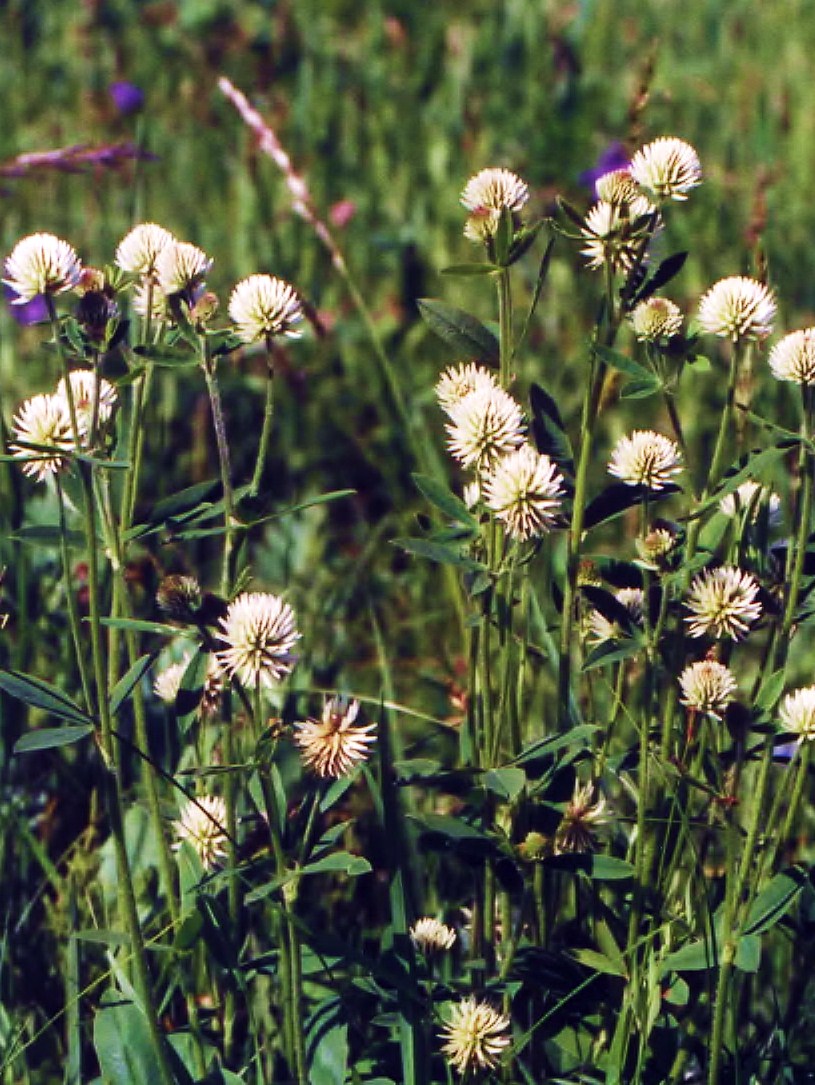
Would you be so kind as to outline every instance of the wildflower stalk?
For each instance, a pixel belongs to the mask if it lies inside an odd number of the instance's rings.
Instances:
[[[209,397],[217,445],[223,493],[225,530],[221,583],[221,593],[225,596],[229,595],[231,579],[231,562],[234,545],[235,522],[234,515],[234,494],[231,476],[230,456],[216,371],[217,361],[211,356],[207,337],[203,335],[200,338],[200,364],[204,374]]]
[[[251,496],[256,497],[259,493],[270,442],[272,429],[274,408],[274,355],[273,338],[268,332],[265,337],[266,361],[267,371],[266,380],[263,424],[250,490]]]
[[[710,466],[698,500],[700,504],[704,503],[714,491],[720,480],[725,464],[728,444],[733,426],[735,399],[739,376],[749,348],[749,344],[739,340],[734,343],[731,353],[728,382],[726,396]],[[685,549],[685,563],[689,563],[695,554],[704,517],[698,514],[692,519],[688,528]],[[690,577],[689,571],[684,579],[686,587]]]
[[[114,740],[108,692],[107,671],[102,633],[95,496],[92,465],[77,460],[77,467],[82,493],[88,565],[88,587],[92,666],[95,689],[95,710],[99,723],[99,746],[103,762],[103,791],[114,844],[119,901],[127,931],[133,950],[136,991],[146,1017],[150,1036],[160,1074],[162,1085],[173,1085],[173,1077],[152,993],[150,977],[125,838],[124,817],[117,751]],[[46,301],[51,325],[62,365],[65,387],[75,444],[79,449],[79,427],[70,379],[68,359],[61,342],[59,321],[52,296],[46,293]],[[70,582],[65,587],[70,592]]]
[[[73,575],[67,541],[67,528],[63,492],[59,474],[54,477],[57,491],[60,537],[60,550],[64,581],[69,624],[86,709],[89,713],[93,711],[93,701],[88,666],[82,644],[80,623],[75,594],[72,584]]]

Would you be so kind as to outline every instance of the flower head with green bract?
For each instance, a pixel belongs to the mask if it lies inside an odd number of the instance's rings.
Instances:
[[[608,468],[609,473],[629,485],[642,485],[655,492],[665,489],[682,470],[681,456],[678,446],[668,438],[651,430],[636,430],[618,440],[612,452]]]
[[[475,241],[486,241],[495,236],[501,213],[505,208],[514,214],[520,212],[529,199],[528,186],[521,178],[507,169],[499,168],[485,168],[470,179],[461,194],[461,203],[470,213],[464,232],[469,239]]]
[[[561,508],[561,499],[564,494],[563,477],[549,457],[539,453],[528,444],[498,460],[484,480],[484,496],[487,505],[504,524],[509,535],[523,541],[545,534],[556,525]]]
[[[660,137],[638,150],[630,163],[630,172],[635,181],[658,199],[686,200],[689,192],[702,182],[701,165],[696,151],[691,145],[675,137]]]

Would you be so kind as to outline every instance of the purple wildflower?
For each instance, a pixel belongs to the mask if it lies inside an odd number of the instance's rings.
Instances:
[[[36,296],[29,301],[21,304],[14,304],[18,296],[10,286],[4,284],[3,291],[11,314],[19,325],[26,326],[46,322],[49,318],[45,297],[41,294]]]
[[[115,107],[122,116],[127,116],[137,112],[143,108],[145,97],[143,90],[135,84],[128,81],[116,81],[109,85],[108,91]]]
[[[593,193],[597,195],[595,186],[598,179],[611,171],[626,168],[630,163],[630,157],[622,143],[618,141],[613,141],[600,154],[597,159],[596,164],[593,168],[580,174],[578,180],[580,184],[592,189]]]

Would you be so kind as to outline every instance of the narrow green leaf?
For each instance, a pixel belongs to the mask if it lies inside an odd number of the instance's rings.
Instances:
[[[18,739],[13,748],[14,755],[71,745],[93,733],[94,728],[89,723],[81,725],[69,725],[57,728],[43,728],[30,732]]]
[[[784,916],[803,889],[808,880],[803,871],[796,867],[776,875],[758,895],[749,910],[742,932],[743,936],[756,935],[770,929],[778,923]]]
[[[199,360],[194,351],[189,347],[171,346],[167,344],[152,345],[147,344],[134,347],[134,354],[161,367],[186,366],[197,365]]]
[[[392,540],[392,544],[414,555],[442,564],[448,564],[474,572],[479,572],[483,570],[484,566],[449,546],[434,542],[428,539],[414,538],[398,538]]]
[[[326,873],[342,873],[353,878],[368,873],[372,870],[371,864],[364,857],[346,852],[335,852],[306,865],[297,872],[301,875],[306,875]]]
[[[643,399],[648,398],[658,393],[662,390],[663,386],[662,382],[659,378],[652,374],[642,379],[636,379],[626,382],[620,394],[620,399]]]
[[[441,269],[441,273],[446,275],[467,277],[476,276],[481,276],[493,273],[500,270],[500,266],[486,262],[484,263],[463,263],[452,265]]]
[[[88,724],[92,723],[92,718],[58,689],[40,679],[14,671],[0,671],[0,688],[13,697],[25,703],[67,720],[75,723]]]
[[[411,476],[417,487],[427,500],[452,520],[465,524],[469,527],[477,528],[477,521],[463,501],[450,491],[444,484],[429,476],[415,473]]]
[[[419,299],[418,304],[420,314],[430,329],[462,356],[484,362],[497,364],[500,354],[498,339],[477,319],[465,311],[435,299]]]
[[[573,949],[568,954],[583,965],[603,974],[618,976],[622,978],[627,978],[626,971],[619,961],[615,962],[600,952],[589,949]]]
[[[634,877],[635,873],[633,865],[624,860],[612,856],[584,853],[586,854],[566,854],[544,859],[544,864],[547,868],[585,874],[591,879],[604,881],[619,880],[626,880]]]
[[[106,1085],[143,1085],[147,1081],[161,1081],[161,1071],[151,1040],[147,1019],[138,1007],[113,989],[103,993],[100,1006],[95,1015],[93,1033],[95,1049]]]
[[[112,716],[116,715],[123,704],[128,700],[136,686],[152,665],[156,657],[156,653],[143,655],[133,664],[115,686],[110,695],[110,712]]]
[[[641,380],[654,379],[653,371],[641,365],[626,355],[614,349],[600,345],[594,345],[593,350],[594,354],[603,361],[627,375]]]
[[[168,636],[185,636],[185,631],[168,624],[135,619],[115,618],[101,618],[100,623],[105,626],[138,632],[153,633]]]
[[[681,491],[680,487],[673,483],[667,484],[658,491],[653,491],[642,485],[629,485],[619,481],[608,486],[588,504],[584,517],[584,526],[586,530],[608,522],[647,500],[649,504],[653,504]]]
[[[511,802],[522,792],[526,784],[526,775],[522,769],[517,767],[507,766],[501,768],[488,770],[484,775],[483,786],[504,801]]]

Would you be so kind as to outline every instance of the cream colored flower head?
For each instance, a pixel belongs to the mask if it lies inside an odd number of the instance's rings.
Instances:
[[[156,259],[156,272],[161,290],[168,296],[191,291],[202,284],[212,265],[213,261],[201,249],[190,243],[172,240],[160,250]]]
[[[356,721],[359,711],[359,702],[355,700],[348,701],[335,696],[325,702],[320,720],[310,719],[295,724],[294,739],[299,748],[304,766],[322,777],[338,778],[348,774],[358,765],[367,760],[375,739],[376,724],[358,725]]]
[[[563,817],[555,835],[554,854],[580,854],[594,851],[597,847],[597,831],[607,826],[612,820],[610,814],[606,812],[606,800],[602,797],[595,799],[595,786],[590,782],[582,786],[576,780],[572,798],[566,807]]]
[[[588,638],[598,644],[616,640],[628,635],[617,622],[611,621],[597,609],[593,609],[589,615],[588,628]],[[618,590],[614,593],[614,597],[629,613],[634,624],[641,627],[643,620],[645,600],[643,589],[631,587]]]
[[[496,377],[490,370],[475,363],[462,363],[456,366],[451,366],[444,370],[436,384],[435,389],[437,400],[442,410],[449,415],[452,409],[469,393],[479,388],[493,389],[499,387]]]
[[[478,1071],[487,1071],[495,1068],[511,1042],[511,1020],[488,1003],[478,1001],[472,995],[451,1007],[448,1020],[439,1036],[443,1039],[442,1052],[449,1064],[463,1076]]]
[[[92,369],[77,369],[69,374],[70,388],[80,436],[84,438],[89,435],[93,424],[94,406],[96,407],[96,422],[98,427],[104,427],[111,419],[114,410],[118,402],[118,394],[115,387],[105,378],[99,377],[98,392],[96,375]],[[65,379],[59,381],[55,394],[64,401],[68,410],[68,398]]]
[[[228,837],[225,829],[227,814],[225,801],[220,796],[202,796],[186,803],[174,825],[176,841],[173,847],[177,850],[184,841],[188,842],[197,854],[204,868],[209,870],[228,854]]]
[[[5,262],[6,277],[3,281],[17,294],[13,304],[23,304],[42,294],[55,294],[71,289],[79,282],[82,269],[77,253],[69,243],[49,233],[37,233],[20,239]]]
[[[123,271],[144,276],[151,275],[155,272],[159,253],[176,240],[170,232],[156,223],[149,222],[137,225],[126,234],[116,249],[115,262]]]
[[[189,657],[181,661],[169,665],[159,672],[154,680],[153,689],[156,696],[167,705],[174,705],[178,695],[184,675],[190,662]]]
[[[410,929],[410,936],[416,948],[425,953],[430,954],[451,949],[456,940],[456,933],[454,929],[449,927],[432,917],[425,917],[418,920]]]
[[[808,686],[788,693],[783,699],[779,708],[779,721],[783,729],[797,736],[800,741],[812,741],[815,737],[815,686]]]
[[[815,384],[815,328],[811,327],[788,334],[773,347],[769,357],[769,363],[772,374],[778,380],[786,381],[808,386]]]
[[[502,210],[506,208],[513,213],[519,212],[530,198],[527,184],[515,174],[508,170],[500,168],[488,168],[481,171],[469,180],[461,194],[461,203],[470,213],[464,232],[468,239],[475,241],[486,241],[495,235]]]
[[[258,686],[271,687],[292,671],[295,660],[293,650],[301,635],[296,628],[294,612],[290,605],[275,595],[267,593],[243,593],[229,605],[225,618],[221,619],[219,637],[227,646],[216,653],[220,664],[229,679],[237,678],[245,687],[254,688]]]
[[[613,449],[608,468],[609,473],[629,485],[642,485],[655,492],[665,489],[682,470],[681,454],[677,445],[667,437],[650,430],[636,430],[620,439]]]
[[[688,192],[700,184],[702,178],[700,161],[694,148],[683,140],[673,137],[660,137],[636,152],[629,167],[631,174],[636,182],[659,199],[686,200]]]
[[[638,341],[655,343],[662,342],[679,334],[682,328],[683,316],[678,306],[666,298],[652,297],[637,305],[630,317],[631,324]]]
[[[705,332],[733,341],[759,339],[764,338],[771,333],[776,312],[776,302],[772,291],[764,284],[748,277],[734,276],[719,281],[704,294],[699,303],[698,318],[700,325]]]
[[[648,207],[638,208],[634,205],[616,204],[601,200],[592,206],[586,215],[581,233],[586,241],[581,251],[586,258],[589,268],[598,269],[609,263],[614,271],[630,271],[639,259],[644,265],[645,259],[640,255],[648,229],[647,225],[633,225],[638,218],[650,212]],[[653,231],[659,227],[659,222],[654,222]]]
[[[627,205],[638,210],[632,212],[631,217],[648,212],[654,208],[627,168],[622,168],[611,171],[599,177],[595,183],[595,191],[599,200],[614,205]]]
[[[68,462],[63,454],[73,446],[71,421],[65,401],[58,396],[39,394],[25,401],[13,419],[12,426],[15,442],[9,445],[11,454],[25,461],[20,464],[24,474],[40,482],[59,473],[67,468]],[[48,450],[27,448],[25,445],[47,446]]]
[[[501,456],[508,455],[524,443],[525,424],[521,407],[509,394],[499,387],[478,387],[466,395],[448,411],[451,421],[446,426],[448,434],[448,447],[452,455],[465,467],[472,467],[481,472],[489,471]]]
[[[688,665],[683,671],[679,678],[681,693],[680,702],[692,711],[720,719],[727,706],[732,700],[737,688],[736,679],[727,666],[715,660],[707,659]]]
[[[762,609],[759,599],[759,584],[752,575],[733,566],[722,566],[711,570],[705,570],[692,581],[686,604],[689,613],[686,617],[689,635],[693,637],[711,636],[717,639],[727,637],[734,640],[739,640],[746,636],[752,624],[760,617]]]
[[[561,500],[564,494],[563,477],[549,457],[539,453],[528,444],[499,459],[484,480],[484,496],[487,505],[504,524],[507,532],[511,537],[524,541],[551,531],[555,525],[561,510]]]
[[[643,536],[638,536],[635,542],[636,549],[642,561],[650,567],[658,570],[665,567],[667,558],[676,547],[676,536],[668,527],[654,527]]]
[[[763,507],[767,507],[768,522],[770,527],[778,527],[781,521],[781,501],[779,496],[768,487],[754,480],[748,480],[739,486],[735,492],[727,494],[719,503],[719,509],[727,518],[732,518],[751,510],[751,522],[757,521]]]
[[[235,287],[229,300],[229,316],[235,325],[238,337],[247,344],[263,340],[268,337],[283,336],[294,339],[299,338],[301,333],[294,327],[304,319],[301,303],[295,290],[290,284],[269,275],[255,274],[241,281]]]

